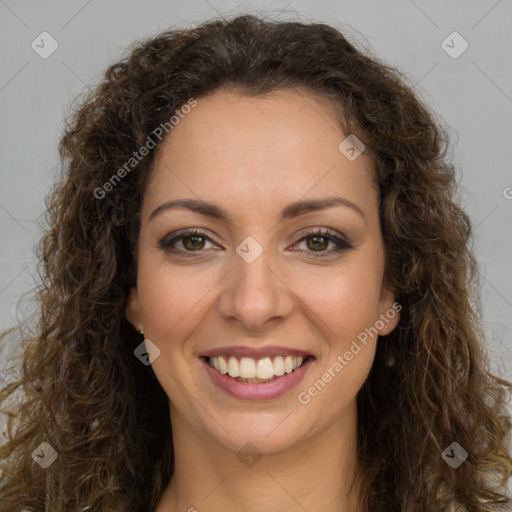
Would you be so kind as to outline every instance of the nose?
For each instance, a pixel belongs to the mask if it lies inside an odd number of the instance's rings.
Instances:
[[[264,249],[260,256],[250,264],[237,254],[233,254],[233,267],[223,280],[218,306],[219,313],[226,321],[239,323],[247,331],[258,332],[267,329],[270,325],[289,316],[293,309],[294,299],[290,284],[286,282],[286,276],[284,270],[272,256],[270,249]]]

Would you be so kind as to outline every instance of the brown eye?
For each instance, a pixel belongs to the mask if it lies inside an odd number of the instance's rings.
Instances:
[[[316,237],[309,237],[306,239],[308,243],[307,242],[308,247],[315,251],[318,250],[322,251],[326,249],[328,245],[330,240],[326,237],[320,237],[314,236]]]
[[[201,236],[193,235],[195,236],[183,237],[181,238],[184,247],[188,250],[196,250],[204,248],[205,242],[205,238]]]
[[[183,253],[181,254],[188,253],[201,252],[205,249],[209,248],[205,245],[208,243],[215,245],[208,236],[206,236],[203,232],[196,230],[188,230],[177,234],[175,233],[167,236],[160,240],[158,245],[163,250],[170,253]]]
[[[318,257],[327,256],[354,248],[352,244],[331,231],[327,229],[323,229],[306,233],[299,241],[298,244],[305,242],[306,244],[306,252],[318,253]],[[335,244],[333,250],[327,250],[329,243]]]

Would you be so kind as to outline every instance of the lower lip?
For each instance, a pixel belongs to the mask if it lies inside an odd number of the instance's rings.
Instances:
[[[311,365],[315,359],[310,358],[298,369],[289,374],[285,374],[277,379],[267,383],[257,383],[239,382],[228,376],[221,373],[209,364],[205,358],[201,358],[206,370],[215,384],[221,389],[233,397],[241,399],[254,400],[268,400],[277,398],[283,395],[299,384]]]

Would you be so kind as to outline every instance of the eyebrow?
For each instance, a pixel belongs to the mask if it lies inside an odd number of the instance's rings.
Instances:
[[[299,201],[288,204],[281,212],[279,221],[287,220],[311,212],[325,209],[336,206],[343,206],[351,209],[360,215],[366,223],[366,217],[361,208],[354,203],[342,197],[334,196],[325,198]],[[149,221],[165,211],[177,208],[184,208],[196,213],[226,222],[231,222],[230,216],[225,211],[215,204],[204,201],[193,199],[179,199],[166,202],[157,207],[150,215]]]

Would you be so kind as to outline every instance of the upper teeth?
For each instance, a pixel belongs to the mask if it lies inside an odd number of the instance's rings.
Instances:
[[[232,356],[220,356],[218,357],[210,357],[209,364],[222,373],[234,378],[239,377],[251,379],[252,378],[269,379],[275,376],[281,376],[285,373],[290,373],[301,366],[305,357],[285,356],[276,356],[273,362],[269,356],[259,360],[246,357],[242,357],[240,361],[236,358]]]

